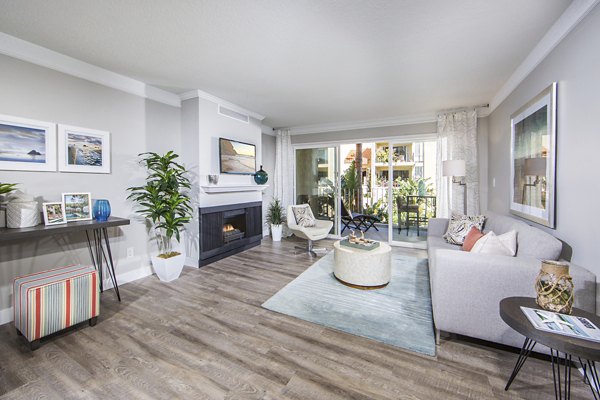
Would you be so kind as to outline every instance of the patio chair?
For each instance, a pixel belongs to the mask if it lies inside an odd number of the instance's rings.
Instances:
[[[356,213],[352,213],[348,211],[342,199],[340,199],[341,215],[341,221],[343,225],[341,232],[342,234],[346,228],[363,230],[361,227],[365,227],[364,228],[364,232],[367,232],[372,226],[375,230],[380,231],[375,224],[380,222],[380,220],[377,216],[373,215],[364,214]]]

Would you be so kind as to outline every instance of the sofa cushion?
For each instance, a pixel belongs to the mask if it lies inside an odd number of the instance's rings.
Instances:
[[[517,244],[517,232],[513,230],[498,236],[492,231],[489,232],[476,242],[471,251],[473,253],[514,256],[516,254]]]
[[[547,259],[554,260],[558,259],[562,250],[562,243],[553,236],[536,227],[531,226],[522,221],[516,219],[512,217],[498,214],[489,211],[485,213],[487,218],[484,227],[486,231],[492,230],[498,235],[513,230],[517,230],[517,257],[524,257],[535,258],[541,260]]]
[[[447,233],[443,236],[449,244],[462,245],[466,236],[472,227],[475,227],[481,231],[486,217],[482,215],[476,216],[470,216],[454,213],[453,213],[448,226]]]

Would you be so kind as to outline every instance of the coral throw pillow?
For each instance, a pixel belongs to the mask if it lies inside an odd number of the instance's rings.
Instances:
[[[477,227],[473,226],[470,230],[465,238],[463,243],[462,250],[467,251],[471,251],[471,250],[475,244],[480,238],[484,236],[484,234]]]

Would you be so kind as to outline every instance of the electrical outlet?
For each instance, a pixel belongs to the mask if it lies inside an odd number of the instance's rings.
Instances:
[[[132,247],[128,248],[127,249],[127,258],[133,258],[134,256],[134,248]]]

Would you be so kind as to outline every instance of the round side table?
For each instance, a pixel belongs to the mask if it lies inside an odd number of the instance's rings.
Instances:
[[[363,250],[341,245],[339,241],[334,243],[334,256],[335,260],[334,269],[334,276],[342,283],[353,288],[364,289],[376,289],[384,287],[388,284],[391,278],[391,247],[385,243],[380,243],[378,248],[371,250]]]
[[[593,393],[595,398],[600,397],[600,377],[596,370],[595,361],[600,360],[600,343],[593,341],[557,334],[536,329],[522,312],[521,307],[540,309],[533,298],[521,297],[509,297],[500,301],[500,316],[508,326],[526,337],[518,359],[505,388],[507,390],[537,343],[550,347],[554,382],[555,395],[556,399],[570,399],[571,369],[571,363],[574,358],[580,362],[584,371],[584,379],[588,384]],[[586,318],[600,328],[600,319],[597,315],[573,307],[572,315]],[[563,367],[563,372],[561,372],[561,363]]]

